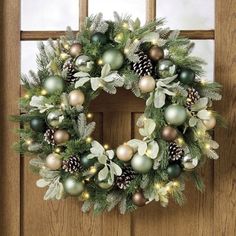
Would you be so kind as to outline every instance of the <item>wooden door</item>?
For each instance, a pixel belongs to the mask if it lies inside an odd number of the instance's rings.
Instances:
[[[202,171],[206,185],[206,190],[204,194],[199,193],[191,184],[187,184],[186,193],[188,201],[182,208],[172,203],[166,208],[160,207],[158,203],[153,203],[130,214],[120,215],[117,210],[94,217],[92,213],[82,214],[80,210],[81,206],[76,199],[69,199],[61,201],[43,201],[43,190],[36,188],[35,182],[38,177],[29,171],[27,157],[21,158],[9,147],[17,138],[12,129],[18,126],[9,122],[9,115],[18,113],[17,99],[20,95],[19,75],[20,69],[20,40],[41,40],[50,37],[55,38],[64,33],[56,31],[44,32],[20,32],[20,0],[1,0],[0,5],[0,27],[1,31],[0,44],[0,78],[1,83],[0,90],[0,126],[1,130],[0,141],[1,148],[0,169],[0,181],[1,185],[0,192],[0,231],[3,236],[25,235],[26,236],[37,235],[41,236],[52,235],[110,236],[115,235],[127,236],[158,235],[220,235],[231,236],[236,235],[236,223],[235,158],[236,149],[235,142],[236,127],[235,123],[236,79],[236,67],[235,63],[236,51],[236,2],[231,0],[216,0],[216,31],[182,31],[181,34],[192,39],[215,39],[215,68],[216,80],[224,85],[223,93],[224,97],[223,101],[217,104],[217,110],[223,114],[228,121],[229,126],[227,130],[217,129],[215,133],[216,139],[221,144],[220,155],[221,159],[215,162],[208,161]],[[102,94],[92,105],[91,110],[95,114],[94,118],[97,123],[96,137],[102,142],[114,147],[123,142],[138,135],[135,126],[136,117],[143,111],[144,103],[129,92],[119,88],[117,95]],[[156,0],[146,0],[147,20],[155,19]],[[88,13],[88,0],[80,0],[80,23]]]

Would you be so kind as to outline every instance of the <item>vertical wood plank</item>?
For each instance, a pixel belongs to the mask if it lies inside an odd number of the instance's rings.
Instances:
[[[86,17],[88,16],[88,8],[89,0],[79,0],[79,22],[80,30],[83,25],[85,18]]]
[[[19,155],[15,153],[11,146],[16,140],[18,136],[14,133],[14,129],[18,128],[18,125],[10,122],[10,115],[18,114],[18,106],[17,101],[19,94],[19,69],[20,61],[19,57],[20,53],[20,30],[19,21],[20,17],[19,15],[20,5],[18,0],[12,0],[10,1],[4,0],[0,2],[0,28],[1,32],[0,43],[1,47],[0,54],[0,75],[1,79],[0,94],[0,130],[1,134],[0,138],[1,152],[1,158],[0,171],[1,175],[0,182],[0,193],[1,197],[0,206],[0,227],[1,235],[20,235],[20,160]]]
[[[236,11],[236,2],[231,0],[216,0],[216,22],[215,37],[216,53],[215,57],[216,67],[216,81],[220,82],[223,86],[223,100],[217,104],[217,109],[222,115],[226,117],[228,124],[228,129],[216,129],[215,136],[220,145],[220,159],[214,163],[214,188],[215,192],[214,203],[214,228],[215,230],[214,235],[236,235],[236,189],[235,185],[236,177],[236,161],[235,157],[236,149],[235,141],[236,127],[236,60],[236,17],[235,19]]]
[[[146,0],[146,16],[147,22],[155,19],[156,17],[156,0]]]

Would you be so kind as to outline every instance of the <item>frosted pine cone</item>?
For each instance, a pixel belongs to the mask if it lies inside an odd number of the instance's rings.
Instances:
[[[64,160],[63,163],[62,168],[65,172],[74,173],[78,171],[80,171],[81,167],[80,165],[80,161],[78,157],[75,155],[73,156],[71,156],[68,160]]]
[[[54,135],[55,131],[55,130],[49,128],[49,129],[46,130],[44,134],[44,139],[47,143],[51,145],[55,145]]]
[[[175,161],[176,161],[182,158],[184,154],[184,150],[174,142],[171,142],[168,149],[169,157],[170,160]]]
[[[125,167],[122,171],[122,172],[121,176],[118,176],[116,180],[116,184],[119,189],[126,189],[129,185],[131,181],[135,178],[135,173],[133,169],[129,166]]]
[[[192,105],[196,103],[196,101],[200,99],[200,98],[199,94],[197,90],[193,88],[188,88],[187,91],[188,93],[186,103],[186,107],[190,110]]]
[[[74,59],[70,59],[68,60],[67,60],[63,66],[63,69],[66,70],[67,70],[67,74],[66,81],[69,83],[74,83],[79,79],[73,75],[77,72],[74,65],[73,60]]]

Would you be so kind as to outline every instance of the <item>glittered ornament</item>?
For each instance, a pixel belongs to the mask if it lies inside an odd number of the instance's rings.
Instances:
[[[102,57],[103,62],[104,64],[108,64],[110,65],[112,70],[117,70],[121,68],[124,62],[124,57],[122,53],[118,50],[113,48],[114,49],[109,49],[105,51]]]
[[[180,166],[177,164],[172,164],[167,167],[167,172],[169,179],[171,179],[178,178],[181,174],[182,170]]]
[[[144,174],[148,172],[152,167],[153,163],[152,159],[144,155],[145,156],[142,156],[137,153],[136,153],[132,159],[131,161],[131,165],[134,170],[138,173],[140,173]]]
[[[171,142],[169,145],[168,149],[169,159],[173,161],[176,161],[182,158],[184,154],[184,149],[183,151],[182,147],[178,146],[175,142]]]
[[[163,78],[174,76],[174,75],[176,71],[176,66],[172,61],[165,59],[161,59],[163,60],[159,60],[157,68],[159,76]]]
[[[130,184],[133,179],[134,181],[134,179],[136,175],[134,171],[131,166],[125,166],[122,170],[122,174],[119,176],[117,176],[116,181],[116,186],[120,189],[126,189]]]
[[[94,63],[89,56],[85,55],[80,55],[80,56],[76,58],[75,63],[75,65],[76,69],[82,72],[86,72],[87,73],[91,72],[94,67]]]
[[[46,118],[48,125],[54,128],[57,128],[61,123],[64,117],[63,114],[64,113],[60,110],[53,110],[48,113]]]
[[[185,108],[183,106],[176,104],[172,104],[167,107],[164,114],[166,122],[171,125],[175,125],[177,126],[182,125],[185,121],[187,117],[187,113]]]
[[[74,177],[72,176],[70,176],[66,178],[63,182],[63,184],[65,192],[69,194],[74,196],[79,195],[84,191],[84,184]]]
[[[62,161],[61,158],[62,158],[59,154],[55,153],[53,153],[49,154],[46,158],[46,166],[51,170],[56,170],[60,169],[62,165]]]
[[[184,169],[185,170],[187,171],[191,171],[197,167],[199,161],[197,157],[193,158],[190,154],[185,155],[182,159],[181,162],[181,163]]]
[[[157,61],[163,58],[164,54],[163,49],[155,45],[153,46],[149,49],[149,53],[148,54],[150,59],[154,61]]]
[[[147,200],[144,195],[143,192],[144,191],[141,191],[134,193],[132,197],[132,200],[135,205],[139,207],[145,206],[147,201]]]
[[[80,90],[73,90],[69,93],[68,98],[69,104],[72,106],[79,106],[83,104],[85,99],[85,97],[82,91]]]
[[[138,83],[140,89],[142,93],[152,92],[155,88],[155,85],[156,83],[153,77],[148,75],[145,75],[147,76],[143,76],[139,81],[139,85]]]
[[[117,148],[116,153],[118,159],[125,162],[129,161],[132,158],[133,154],[133,149],[128,145],[124,144],[122,145],[121,145]]]
[[[56,93],[61,93],[64,89],[64,82],[62,78],[58,76],[51,76],[47,78],[46,78],[44,82],[43,81],[43,86],[47,93],[51,94]]]
[[[79,159],[77,155],[72,155],[74,156],[70,156],[68,160],[63,160],[62,167],[62,168],[65,172],[74,173],[80,170],[81,170],[80,160]]]
[[[91,38],[91,41],[94,43],[99,43],[103,45],[104,45],[106,44],[108,40],[106,35],[100,32],[97,32],[93,34]]]
[[[133,71],[140,76],[151,75],[153,71],[153,66],[151,61],[149,57],[148,59],[147,53],[146,55],[143,51],[139,51],[138,54],[138,58],[139,56],[138,62],[133,63],[132,66]]]
[[[48,128],[45,132],[44,135],[44,141],[45,141],[49,144],[54,146],[55,144],[54,136],[55,130],[53,129]]]
[[[55,143],[58,145],[64,145],[70,138],[70,137],[69,133],[65,130],[56,130],[53,137],[54,137]]]
[[[80,55],[82,51],[82,45],[78,43],[75,43],[71,45],[69,52],[71,56],[76,57]]]
[[[182,69],[178,77],[178,78],[181,83],[189,85],[193,83],[195,78],[195,74],[193,70],[189,69]]]
[[[210,116],[210,118],[206,120],[203,120],[203,123],[207,130],[211,130],[212,129],[216,126],[216,118],[214,116]]]
[[[46,129],[46,123],[44,119],[44,118],[39,117],[35,117],[31,119],[30,122],[30,126],[33,131],[38,132],[44,132]]]
[[[168,142],[170,142],[174,141],[177,137],[178,134],[176,129],[170,126],[165,126],[162,130],[161,135],[162,139],[163,139]]]

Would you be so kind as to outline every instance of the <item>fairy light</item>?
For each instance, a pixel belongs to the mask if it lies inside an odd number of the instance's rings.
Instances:
[[[82,193],[82,197],[85,201],[86,200],[90,198],[90,194],[86,191]]]
[[[152,152],[150,149],[147,149],[146,154],[149,156]]]
[[[97,63],[98,65],[102,65],[103,64],[103,60],[101,59],[99,59]]]
[[[60,148],[56,148],[55,151],[56,153],[60,153],[61,151],[61,149]]]
[[[155,187],[157,190],[161,188],[161,184],[160,183],[156,183],[155,186]]]
[[[64,60],[68,58],[70,56],[66,53],[61,53],[60,56],[62,60]]]
[[[140,41],[136,38],[134,41],[134,43],[138,43]]]
[[[27,99],[31,96],[29,94],[25,94],[24,97],[25,98]]]
[[[206,80],[203,79],[200,81],[202,85],[205,85],[206,84]]]
[[[174,187],[178,187],[179,186],[179,182],[178,181],[174,181],[173,184]]]
[[[93,116],[93,114],[92,113],[88,113],[87,116],[87,118],[91,119]]]
[[[206,145],[205,143],[205,148],[208,149],[210,149],[210,144],[208,142]]]
[[[87,137],[86,140],[87,143],[91,143],[92,142],[92,138],[91,137]]]
[[[108,144],[104,144],[104,148],[106,151],[109,147],[109,145]]]
[[[70,47],[69,44],[64,44],[64,48],[68,50],[69,50]]]
[[[168,192],[172,191],[171,190],[170,186],[166,186],[167,193]]]
[[[27,145],[28,145],[32,144],[32,140],[30,139],[29,139],[25,141]]]
[[[44,89],[41,90],[41,95],[46,95],[47,93],[48,92]]]
[[[97,172],[97,168],[95,166],[91,166],[89,170],[90,175],[91,174],[95,174]]]
[[[126,22],[124,22],[122,26],[124,26],[122,27],[127,29],[129,26],[130,25]]]
[[[128,54],[129,53],[129,49],[127,48],[125,48],[124,51],[125,54]]]
[[[153,45],[156,45],[157,44],[157,40],[153,39],[152,42]]]
[[[184,142],[183,138],[178,138],[177,141],[179,145],[182,145]]]

